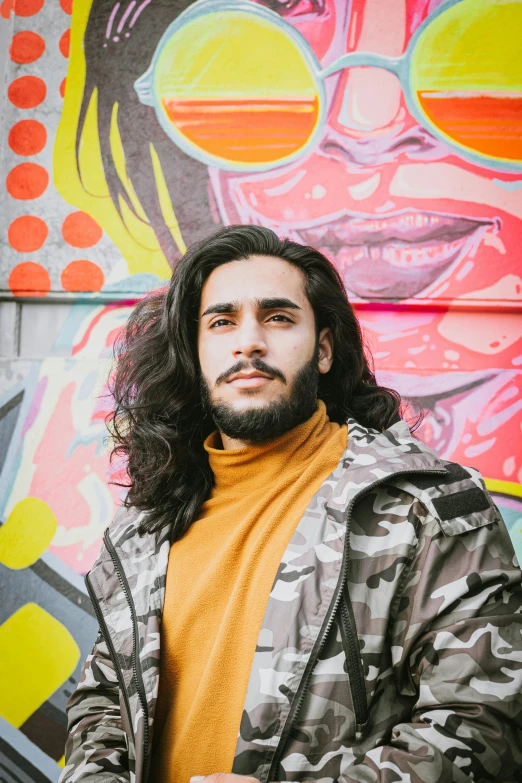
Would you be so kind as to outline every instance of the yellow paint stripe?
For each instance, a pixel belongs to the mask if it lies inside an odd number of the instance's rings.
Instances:
[[[187,101],[182,105],[176,101],[174,107],[176,114],[184,113],[193,114],[199,113],[210,114],[227,114],[235,112],[243,114],[248,113],[265,113],[270,112],[274,113],[289,112],[302,114],[305,113],[313,113],[317,111],[315,103],[304,105],[297,105],[293,103],[286,104],[280,103],[276,105],[250,105],[246,99],[244,102],[232,105],[226,104],[220,106],[200,105],[199,101],[194,101],[192,104]],[[216,97],[216,102],[220,99]]]
[[[176,217],[166,182],[158,155],[152,143],[149,146],[156,186],[157,188],[161,211],[166,224],[177,246],[181,253],[185,253],[187,249]]]
[[[487,488],[489,491],[522,498],[522,485],[518,483],[502,480],[485,478],[484,480]]]

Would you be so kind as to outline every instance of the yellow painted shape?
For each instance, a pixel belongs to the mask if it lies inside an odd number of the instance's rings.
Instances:
[[[152,255],[157,244],[157,239],[134,189],[132,182],[127,173],[127,165],[118,124],[118,103],[114,103],[112,111],[110,134],[110,142],[111,152],[117,173],[124,187],[131,204],[136,213],[136,216],[120,194],[119,203],[123,221],[129,233],[136,245],[147,251]],[[168,208],[164,201],[167,197],[173,222],[178,229],[177,234],[174,238],[182,252],[186,249],[172,206],[166,185],[163,197],[164,215]],[[155,175],[154,160],[152,162],[152,170]],[[162,168],[158,158],[157,165]]]
[[[160,205],[162,212],[163,218],[175,242],[182,253],[186,252],[186,247],[171,203],[167,184],[164,177],[160,161],[154,146],[150,144],[150,152],[153,168],[156,186],[158,192]]]
[[[512,496],[522,498],[522,485],[515,482],[486,478],[484,480],[487,488],[489,491]]]
[[[156,64],[154,83],[156,92],[162,99],[181,98],[266,98],[280,97],[311,98],[318,92],[308,64],[298,46],[283,30],[274,23],[245,12],[223,12],[208,13],[192,20],[174,34],[165,45]]]
[[[79,176],[84,189],[93,199],[102,201],[109,198],[109,190],[105,177],[100,177],[101,157],[101,151],[99,139],[97,134],[98,114],[97,109],[98,91],[96,87],[92,94],[87,108],[83,133],[90,140],[88,144],[82,143],[79,149]],[[73,172],[76,174],[76,164]]]
[[[125,259],[130,274],[151,273],[156,275],[162,280],[168,280],[172,273],[152,228],[133,214],[126,206],[122,207],[123,220],[110,198],[102,162],[97,125],[97,108],[98,94],[96,86],[91,97],[82,134],[79,153],[81,177],[78,172],[75,156],[75,141],[80,109],[85,82],[85,63],[83,39],[93,0],[75,0],[72,16],[71,33],[71,44],[66,91],[60,123],[56,135],[53,156],[53,182],[63,198],[73,206],[90,214],[99,224],[119,249]],[[139,161],[125,161],[121,151],[121,140],[111,126],[110,140],[112,153],[116,155],[115,165],[121,174],[126,165],[132,170],[138,166]],[[139,204],[126,169],[122,179],[130,199],[139,215],[145,217],[145,205]],[[146,141],[143,148],[146,154]]]
[[[80,655],[78,646],[69,632],[61,623],[36,604],[28,602],[7,619],[0,627],[0,716],[16,728],[20,727],[71,675],[76,668]]]
[[[519,0],[463,0],[435,18],[420,37],[412,59],[411,68],[413,90],[510,91],[522,91],[522,58],[521,54],[522,4]]]
[[[57,762],[58,766],[62,768],[64,768],[65,764],[65,755],[63,755]]]
[[[143,221],[143,225],[150,234],[153,234],[152,230],[147,223],[147,217],[138,199],[131,181],[128,176],[124,150],[121,140],[118,123],[118,112],[119,104],[115,103],[112,109],[110,133],[109,135],[111,151],[116,171],[125,188],[130,201],[138,216]]]
[[[6,522],[0,527],[0,563],[9,568],[17,570],[25,568],[35,563],[51,543],[57,528],[57,520],[51,508],[42,500],[32,497],[28,497],[18,502],[9,515]]]

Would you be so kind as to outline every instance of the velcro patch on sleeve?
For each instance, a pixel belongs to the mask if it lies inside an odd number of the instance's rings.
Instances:
[[[469,472],[462,466],[456,463],[446,463],[445,466],[447,473],[444,475],[437,476],[429,475],[424,476],[420,475],[414,477],[415,485],[422,489],[433,487],[435,485],[449,485],[458,481],[469,480],[470,476]]]
[[[438,497],[433,499],[433,504],[441,521],[446,521],[456,517],[460,517],[479,512],[484,511],[490,507],[490,503],[486,494],[480,488],[476,487],[449,495]]]
[[[489,496],[480,473],[475,468],[463,466],[441,459],[445,472],[436,474],[429,472],[394,479],[394,485],[403,489],[417,498],[438,521],[444,536],[455,536],[488,525],[495,525],[499,520],[499,513]]]

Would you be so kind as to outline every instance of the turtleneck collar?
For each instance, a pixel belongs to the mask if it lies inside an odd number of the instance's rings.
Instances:
[[[330,421],[327,415],[325,403],[319,399],[315,413],[309,419],[268,443],[249,446],[239,449],[226,450],[221,447],[221,438],[217,429],[204,440],[204,448],[208,454],[210,466],[214,475],[215,489],[222,489],[233,486],[237,490],[239,484],[247,484],[253,481],[261,484],[279,479],[282,472],[299,472],[307,462],[311,460],[328,437],[339,429],[339,425]]]

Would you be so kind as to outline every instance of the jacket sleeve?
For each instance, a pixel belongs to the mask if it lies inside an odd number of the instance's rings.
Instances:
[[[58,783],[71,783],[87,780],[91,783],[129,783],[130,779],[126,735],[122,723],[120,704],[120,689],[106,643],[100,631],[91,654],[87,657],[81,677],[76,689],[67,702],[68,728],[68,736],[65,749],[65,766]]]
[[[347,769],[340,781],[431,783],[470,783],[522,781],[522,597],[521,574],[509,535],[499,513],[495,522],[485,524],[483,517],[468,518],[469,528],[465,531],[457,525],[445,524],[443,531],[440,519],[422,509],[424,518],[419,525],[419,542],[414,559],[404,578],[391,626],[392,664],[399,694],[414,699],[410,720],[396,724],[385,744],[371,750]]]

